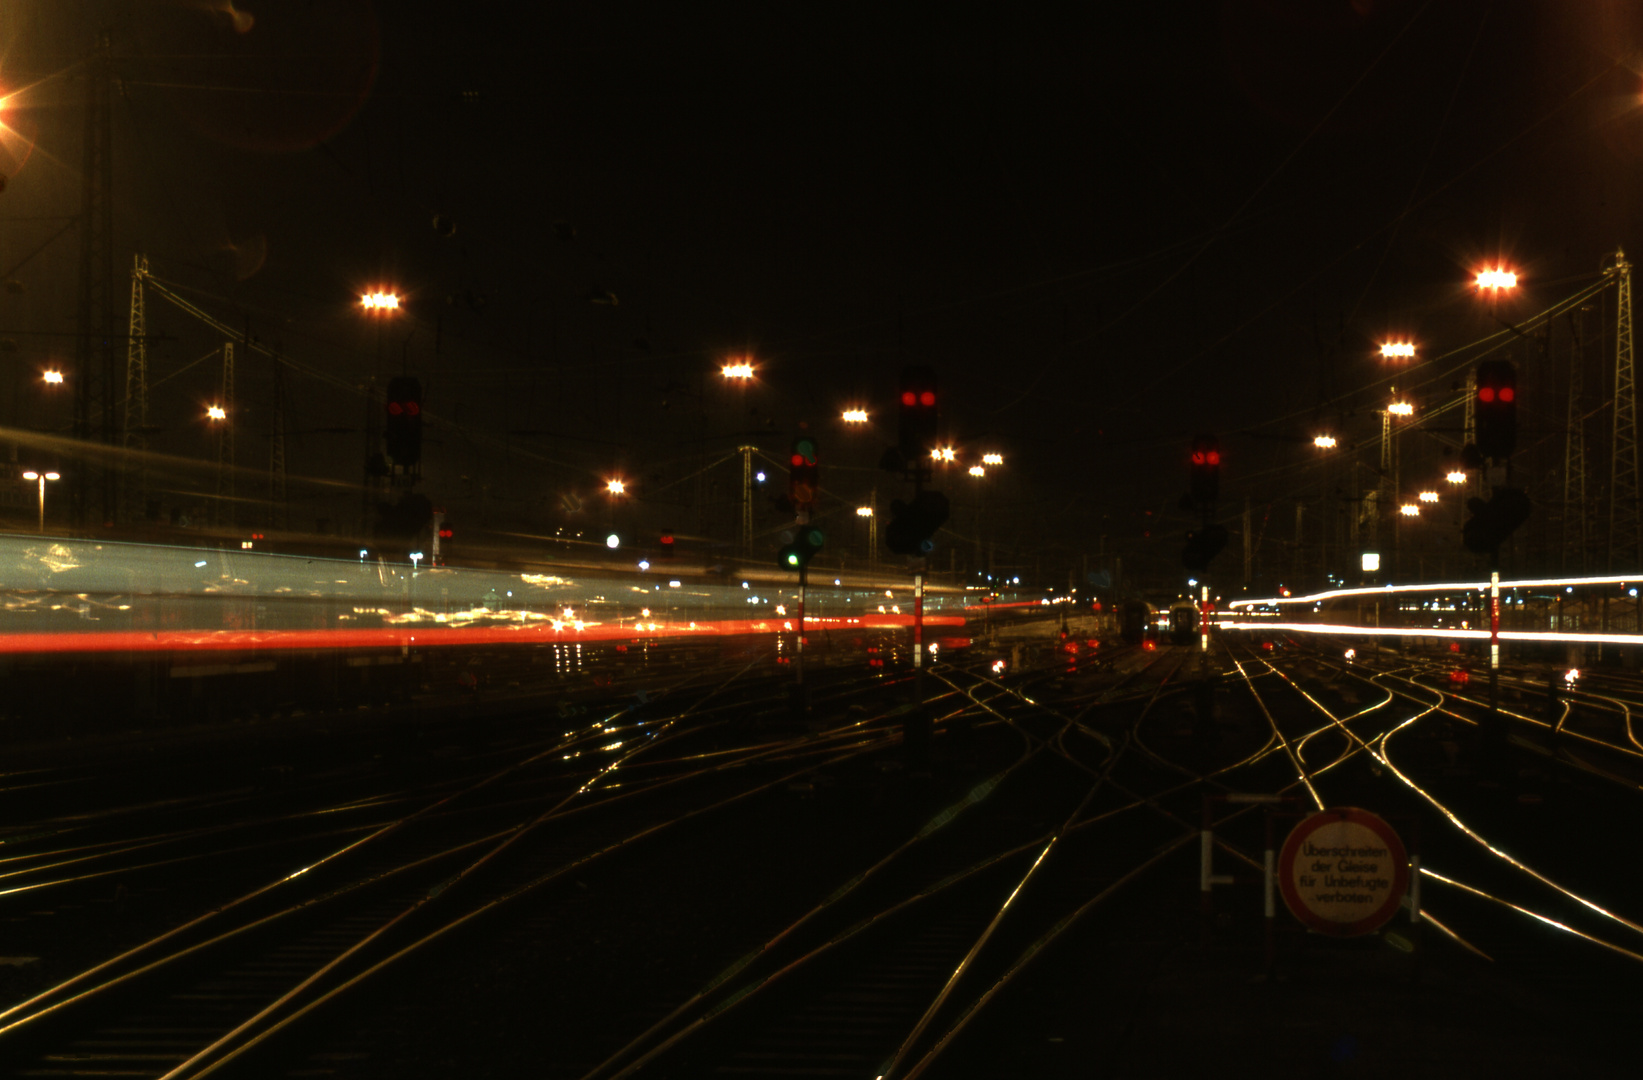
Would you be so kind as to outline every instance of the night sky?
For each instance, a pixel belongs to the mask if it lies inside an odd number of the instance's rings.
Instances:
[[[893,398],[902,364],[932,364],[943,382],[943,425],[962,454],[1003,451],[1009,464],[979,484],[959,470],[936,480],[955,500],[953,548],[973,543],[983,484],[989,539],[1070,566],[1120,552],[1133,565],[1178,566],[1187,445],[1197,432],[1222,436],[1224,519],[1251,504],[1292,531],[1292,500],[1344,491],[1345,466],[1322,462],[1309,440],[1326,429],[1369,454],[1390,383],[1435,403],[1476,358],[1444,355],[1581,288],[1619,245],[1643,252],[1643,7],[1620,0],[1331,0],[1087,6],[1083,14],[777,7],[309,1],[226,3],[11,0],[0,8],[0,74],[6,98],[0,269],[23,290],[0,293],[0,414],[25,458],[69,420],[67,397],[43,398],[37,372],[73,356],[84,56],[99,25],[109,26],[120,83],[113,113],[118,320],[123,324],[131,253],[145,252],[156,276],[302,366],[286,374],[293,528],[357,530],[366,380],[407,372],[423,379],[428,416],[422,489],[468,530],[536,535],[601,523],[604,478],[626,476],[637,498],[612,512],[632,530],[732,539],[740,466],[721,460],[749,440],[778,460],[801,423],[820,439],[832,532],[853,536],[852,506],[901,494],[901,481],[872,468],[895,434]],[[212,334],[151,297],[153,450],[200,466],[165,465],[165,509],[201,514],[216,458],[200,415],[219,378]],[[1524,399],[1525,473],[1554,484],[1565,416],[1560,377],[1528,343],[1511,355],[1548,394]],[[239,365],[241,494],[255,500],[266,469],[272,368],[253,357]],[[1519,294],[1490,309],[1469,285],[1478,267],[1500,259],[1524,277]],[[359,313],[360,292],[396,288],[408,308],[380,326]],[[1400,377],[1377,353],[1389,338],[1416,340],[1425,365]],[[1408,468],[1439,471],[1443,440],[1422,437],[1404,451]],[[717,366],[745,354],[759,366],[754,387],[727,387]],[[837,417],[849,405],[873,412],[873,430],[847,430]],[[785,519],[761,508],[757,530],[773,534]]]

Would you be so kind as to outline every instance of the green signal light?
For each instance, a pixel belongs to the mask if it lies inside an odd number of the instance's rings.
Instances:
[[[790,567],[799,565],[800,559],[796,552],[789,552],[786,556],[786,561]]]

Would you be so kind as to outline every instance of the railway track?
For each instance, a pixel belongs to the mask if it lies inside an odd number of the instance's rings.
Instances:
[[[1601,951],[1615,963],[1614,979],[1635,978],[1626,925],[1596,914],[1551,951],[1538,940],[1546,884],[1492,855],[1517,826],[1500,808],[1464,811],[1477,841],[1452,821],[1473,749],[1465,738],[1452,771],[1443,744],[1476,726],[1473,709],[1413,664],[1370,667],[1303,650],[1254,651],[1228,640],[1213,652],[1040,646],[1027,669],[999,676],[986,660],[943,662],[923,682],[934,737],[925,756],[902,740],[914,682],[904,674],[863,678],[845,668],[814,673],[808,712],[796,712],[787,682],[735,666],[664,668],[676,683],[615,684],[623,703],[596,714],[499,722],[484,738],[435,731],[419,753],[307,790],[303,807],[229,784],[155,816],[94,815],[83,824],[45,823],[0,865],[33,899],[83,897],[124,878],[194,882],[202,910],[146,938],[127,930],[93,962],[0,1004],[0,1052],[18,1075],[433,1076],[474,1070],[570,1077],[748,1075],[973,1076],[1030,1066],[1077,1075],[1059,1005],[1069,978],[1103,1017],[1090,1025],[1117,1062],[1148,1060],[1144,1014],[1121,992],[1122,979],[1143,987],[1210,942],[1256,940],[1248,905],[1261,863],[1262,811],[1229,795],[1289,796],[1298,808],[1356,802],[1418,825],[1431,915],[1444,927],[1426,943],[1448,957],[1487,955],[1558,994]],[[1206,925],[1197,913],[1196,855],[1207,796],[1212,796],[1217,868],[1237,880]],[[1614,706],[1581,728],[1591,739],[1624,734]],[[1595,790],[1629,801],[1623,787],[1593,776],[1581,779],[1571,810]],[[1532,869],[1584,897],[1591,883],[1549,863]],[[1086,958],[1099,957],[1118,987],[1077,978]],[[236,868],[226,902],[199,866]],[[221,821],[187,827],[209,805]],[[159,851],[187,857],[144,869]]]

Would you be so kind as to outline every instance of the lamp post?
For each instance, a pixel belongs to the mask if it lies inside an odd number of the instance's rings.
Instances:
[[[31,470],[22,473],[24,480],[36,480],[38,484],[38,495],[39,517],[38,531],[43,535],[44,529],[46,486],[48,481],[56,481],[60,479],[60,474],[54,471],[46,472],[39,472]]]
[[[874,505],[870,504],[856,508],[856,514],[866,520],[868,527],[868,545],[869,555],[868,560],[870,570],[877,570],[877,522]],[[876,503],[876,490],[874,499]]]

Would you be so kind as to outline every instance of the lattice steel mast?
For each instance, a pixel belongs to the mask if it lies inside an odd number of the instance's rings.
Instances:
[[[1584,352],[1582,326],[1582,310],[1570,313],[1571,335],[1568,394],[1567,398],[1562,528],[1562,569],[1565,573],[1586,572],[1589,568],[1589,516],[1586,510],[1587,474],[1583,420]]]
[[[1607,570],[1614,573],[1640,566],[1639,549],[1640,534],[1635,384],[1630,265],[1622,250],[1617,250],[1614,261],[1604,273],[1615,276],[1617,287],[1617,308],[1611,480]]]
[[[147,259],[135,254],[132,272],[122,437],[121,443],[124,450],[124,487],[134,494],[138,517],[146,511],[148,486],[147,445],[148,419],[148,364],[145,298],[143,280],[147,270]]]

